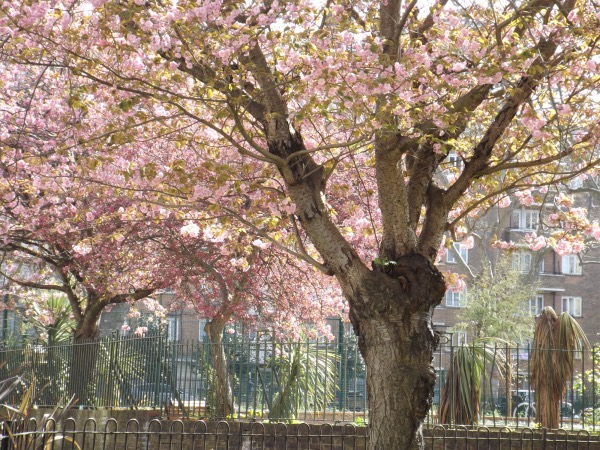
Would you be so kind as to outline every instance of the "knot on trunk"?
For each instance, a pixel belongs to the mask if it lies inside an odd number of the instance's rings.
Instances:
[[[435,372],[432,367],[428,367],[425,369],[421,370],[419,375],[415,381],[415,391],[414,414],[415,419],[419,422],[424,421],[433,403],[433,395],[436,378]]]
[[[375,260],[372,265],[374,270],[380,271],[393,278],[397,279],[402,289],[412,299],[411,304],[414,305],[414,310],[422,309],[429,310],[440,303],[445,293],[446,285],[442,274],[424,255],[413,253],[398,258],[391,261],[385,261]]]

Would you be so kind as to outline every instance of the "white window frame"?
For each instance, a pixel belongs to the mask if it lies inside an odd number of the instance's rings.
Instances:
[[[452,345],[456,346],[465,345],[468,343],[468,339],[467,332],[465,331],[457,331],[459,332],[454,332],[452,335]]]
[[[516,208],[511,213],[511,228],[515,229],[535,231],[538,228],[540,220],[540,214],[539,210],[530,209],[522,208]]]
[[[544,306],[544,296],[542,295],[536,295],[535,297],[529,300],[529,311],[533,314],[531,315],[537,316],[539,315]]]
[[[570,179],[568,183],[570,188],[573,189],[577,189],[582,187],[583,185],[583,180],[579,177],[575,177],[575,178]]]
[[[530,251],[517,250],[512,253],[512,268],[522,273],[529,273],[531,269],[532,255]]]
[[[454,292],[448,289],[445,296],[446,306],[454,308],[464,307],[466,303],[466,289],[460,292]]]
[[[469,250],[465,245],[458,243],[454,243],[453,245],[455,250],[460,254],[463,259],[465,263],[468,263],[468,250]],[[448,249],[446,253],[446,262],[452,264],[454,264],[458,262],[452,253],[450,249]]]
[[[168,340],[178,342],[181,337],[181,316],[167,316],[166,321],[167,319],[167,324]]]
[[[460,170],[462,170],[464,166],[464,161],[456,152],[452,151],[450,152],[449,152],[447,157],[447,161],[451,166]]]
[[[16,335],[18,331],[17,328],[17,317],[15,311],[11,310],[2,310],[0,313],[0,336],[12,336]],[[6,324],[6,328],[4,327]]]
[[[204,328],[208,320],[206,319],[199,319],[198,326],[198,341],[200,342],[204,342],[204,339],[206,335],[205,328]]]
[[[562,312],[567,312],[573,317],[582,317],[582,298],[575,296],[563,296],[561,303],[562,308]]]
[[[580,260],[577,254],[569,254],[567,255],[563,255],[561,259],[561,273],[567,275],[582,275],[582,268]]]

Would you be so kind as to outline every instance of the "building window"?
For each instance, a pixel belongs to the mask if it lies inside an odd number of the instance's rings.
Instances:
[[[583,187],[583,178],[582,178],[579,176],[578,176],[574,178],[570,180],[569,180],[568,184],[571,189],[577,189]]]
[[[523,273],[528,273],[531,269],[531,253],[526,251],[514,251],[512,254],[512,266],[513,270],[516,270]]]
[[[582,267],[578,255],[572,254],[562,256],[561,266],[563,274],[572,275],[582,275]]]
[[[458,243],[454,243],[454,249],[458,252],[465,263],[468,263],[468,248],[462,244]],[[446,262],[449,263],[456,263],[457,261],[453,253],[449,250],[448,250],[446,254]]]
[[[446,306],[451,307],[464,307],[466,303],[466,290],[459,292],[454,292],[450,290],[446,290]]]
[[[543,295],[538,295],[533,298],[529,300],[529,309],[531,313],[535,316],[539,315],[544,306],[544,299]]]
[[[18,335],[18,323],[15,312],[10,310],[6,310],[0,311],[0,339],[4,339],[10,337]]]
[[[582,317],[582,301],[581,297],[562,297],[562,312],[567,312],[573,317]]]
[[[513,210],[511,214],[511,228],[515,229],[528,230],[537,230],[539,223],[539,210],[534,210],[526,209],[522,208]]]
[[[198,329],[198,341],[200,342],[204,342],[206,337],[205,326],[208,320],[206,319],[201,319],[199,320]]]
[[[447,157],[448,164],[449,162],[450,167],[454,167],[460,170],[462,170],[462,169],[464,165],[463,159],[453,151],[450,151]]]
[[[458,331],[460,332],[454,332],[452,335],[452,345],[456,346],[465,345],[467,344],[467,333],[463,331]]]
[[[181,336],[181,325],[180,316],[168,316],[167,318],[168,336],[169,341],[179,341]]]

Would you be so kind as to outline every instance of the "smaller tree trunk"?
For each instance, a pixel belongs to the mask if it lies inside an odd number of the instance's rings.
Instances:
[[[99,328],[98,330],[97,320],[92,320],[88,317],[84,317],[84,320],[77,324],[75,332],[70,370],[67,388],[69,395],[76,395],[78,405],[90,406],[95,404],[95,384],[97,379],[96,372],[99,352],[98,343]]]
[[[235,406],[232,389],[229,376],[227,360],[223,343],[223,332],[227,321],[218,317],[205,324],[205,329],[210,345],[210,353],[214,370],[215,380],[214,393],[215,397],[213,416],[220,418],[225,418],[231,416],[235,411]]]

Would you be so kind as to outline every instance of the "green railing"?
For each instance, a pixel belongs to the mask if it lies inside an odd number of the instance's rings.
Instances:
[[[56,406],[71,392],[79,393],[79,407],[112,408],[161,408],[164,414],[194,418],[223,418],[220,381],[216,375],[213,356],[222,354],[206,342],[190,341],[170,341],[164,333],[141,338],[111,337],[91,342],[47,347],[34,342],[24,345],[0,347],[0,380],[19,373],[26,384],[36,379],[36,403],[39,407]],[[277,409],[279,413],[277,420],[289,420],[363,423],[367,409],[366,372],[354,338],[346,336],[343,340],[330,342],[281,343],[268,333],[252,338],[236,334],[224,336],[223,347],[234,404],[233,418],[267,419]],[[489,347],[496,354],[510,356],[502,360],[511,375],[502,377],[493,363],[486,366],[489,376],[482,386],[479,425],[522,427],[535,425],[535,393],[530,386],[531,350],[528,346],[497,345]],[[575,371],[563,397],[561,427],[594,430],[600,426],[600,351],[583,351],[575,355]],[[432,411],[428,420],[430,424],[436,424],[440,393],[457,347],[448,338],[436,351],[433,362],[438,374]],[[18,404],[20,392],[15,390],[9,403]]]

